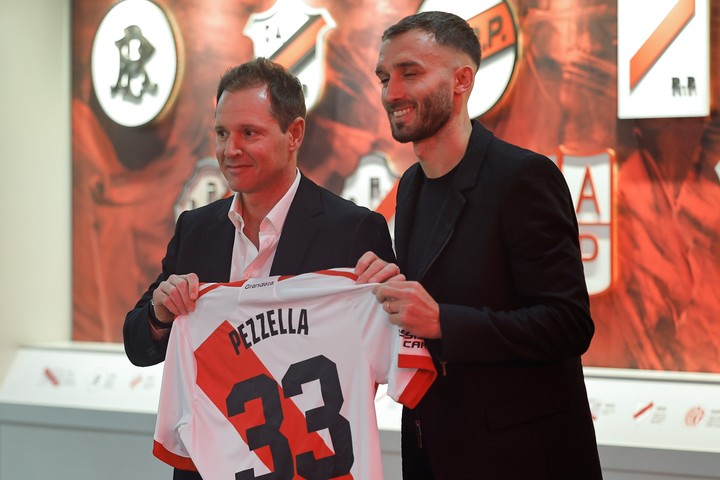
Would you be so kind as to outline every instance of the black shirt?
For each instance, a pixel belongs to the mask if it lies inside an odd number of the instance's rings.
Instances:
[[[439,219],[443,206],[450,191],[453,179],[457,170],[457,165],[449,173],[434,179],[430,179],[420,170],[422,177],[422,183],[419,190],[418,201],[414,214],[411,236],[408,247],[408,271],[404,272],[408,280],[416,280],[419,276],[420,260],[426,252],[431,235]]]

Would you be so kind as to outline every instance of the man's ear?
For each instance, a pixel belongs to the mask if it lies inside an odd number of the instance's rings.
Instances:
[[[289,126],[287,132],[289,136],[290,140],[290,151],[297,151],[302,143],[304,138],[305,125],[305,121],[302,117],[297,117]]]
[[[469,94],[473,87],[475,76],[475,71],[469,64],[456,68],[454,75],[454,92],[457,94],[462,94],[467,92]]]

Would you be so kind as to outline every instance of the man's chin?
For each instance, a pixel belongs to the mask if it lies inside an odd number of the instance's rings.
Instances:
[[[408,143],[413,141],[413,137],[412,132],[406,132],[408,131],[402,132],[398,128],[392,127],[390,132],[395,140],[401,143]]]

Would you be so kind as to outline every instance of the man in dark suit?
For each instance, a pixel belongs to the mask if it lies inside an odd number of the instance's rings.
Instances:
[[[478,37],[462,18],[444,12],[426,12],[407,17],[385,31],[376,70],[394,139],[412,143],[419,162],[406,171],[399,184],[395,222],[395,243],[399,267],[368,252],[355,267],[361,281],[387,281],[374,290],[394,323],[424,338],[441,374],[415,410],[404,409],[402,424],[403,479],[450,480],[596,480],[602,477],[580,357],[588,348],[594,332],[581,259],[575,213],[569,191],[560,170],[545,156],[505,143],[469,116],[467,107],[481,55]]]
[[[331,268],[353,266],[366,250],[375,250],[384,260],[393,261],[394,256],[387,224],[382,216],[334,195],[301,175],[297,168],[297,156],[305,130],[305,103],[300,82],[281,66],[260,58],[229,70],[222,78],[218,87],[215,119],[216,155],[221,169],[235,195],[180,215],[162,263],[162,271],[126,317],[123,331],[125,350],[132,363],[142,367],[164,361],[170,329],[175,316],[194,311],[199,282],[224,282],[269,275],[293,275]],[[175,470],[174,479],[200,479],[198,473]]]

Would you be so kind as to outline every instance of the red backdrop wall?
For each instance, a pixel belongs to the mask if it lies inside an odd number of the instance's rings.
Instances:
[[[707,118],[624,120],[617,119],[617,0],[582,0],[576,1],[508,0],[518,30],[514,78],[498,104],[479,118],[501,138],[555,157],[561,147],[575,153],[614,151],[613,276],[611,287],[590,299],[597,332],[584,361],[585,365],[720,373],[720,183],[715,167],[720,159],[720,119],[715,102]],[[174,207],[200,159],[214,156],[212,131],[215,89],[224,70],[254,57],[253,43],[242,31],[251,14],[272,8],[273,0],[166,0],[158,3],[174,20],[183,68],[174,102],[162,119],[140,127],[121,127],[104,114],[93,89],[90,61],[95,33],[114,0],[74,0],[72,9],[73,277],[74,340],[121,342],[123,317],[159,272],[159,264],[174,228]],[[325,7],[336,24],[323,39],[324,82],[321,95],[309,111],[306,137],[300,157],[300,168],[308,177],[338,193],[362,156],[370,152],[382,152],[397,175],[415,161],[411,146],[394,143],[379,101],[379,84],[373,75],[381,32],[389,25],[420,8],[419,0],[306,0],[311,7]],[[720,88],[720,5],[711,5],[711,76],[713,103]]]

